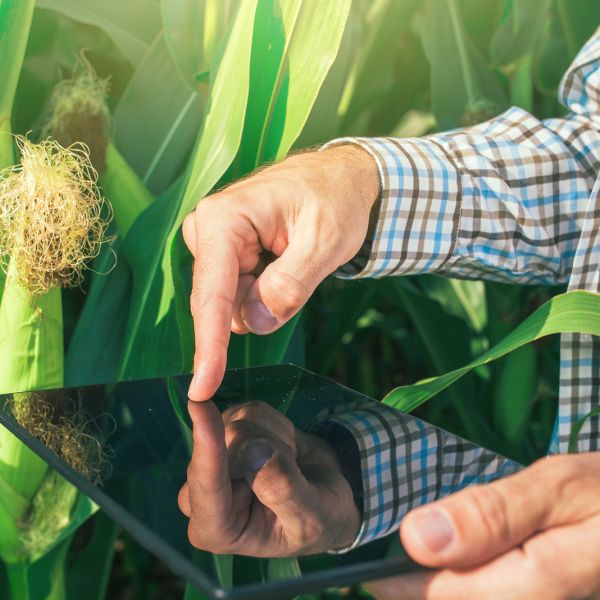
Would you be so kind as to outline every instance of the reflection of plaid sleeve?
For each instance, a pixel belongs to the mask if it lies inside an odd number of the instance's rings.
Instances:
[[[357,143],[373,156],[379,167],[382,188],[376,225],[357,256],[337,271],[340,277],[377,277],[431,272],[465,278],[479,278],[526,283],[568,284],[570,290],[584,289],[600,293],[600,50],[600,28],[577,57],[562,81],[559,95],[568,112],[565,117],[541,121],[520,108],[512,108],[492,120],[470,128],[416,139],[370,138],[344,138],[330,143]],[[400,415],[378,404],[331,418],[351,432],[358,444],[362,463],[365,520],[355,544],[370,540],[392,529],[408,509],[476,481],[500,477],[515,465],[424,424],[420,430],[408,430]],[[558,417],[551,452],[567,452],[572,427],[600,405],[600,337],[566,333],[562,336]],[[600,413],[587,418],[578,438],[577,451],[600,450]]]
[[[343,405],[322,416],[313,431],[332,441],[338,439],[337,429],[342,428],[351,434],[357,446],[362,478],[362,489],[354,490],[362,505],[363,518],[361,527],[354,543],[343,552],[397,530],[404,515],[413,508],[459,490],[472,483],[484,483],[518,470],[518,464],[426,423],[373,400],[366,399],[353,406]]]

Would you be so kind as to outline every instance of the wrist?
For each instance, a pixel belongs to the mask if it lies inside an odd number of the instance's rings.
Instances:
[[[347,486],[348,494],[351,498],[347,505],[348,509],[343,511],[343,518],[340,522],[338,531],[332,537],[335,547],[328,550],[335,551],[350,547],[354,542],[358,534],[363,518],[364,493],[359,450],[355,439],[347,429],[338,425],[330,423],[325,428],[314,431],[321,447],[327,452]]]
[[[345,186],[351,190],[357,204],[364,208],[367,214],[371,214],[374,207],[381,194],[381,180],[377,163],[367,150],[357,144],[349,143],[345,143],[325,148],[321,151],[333,160],[344,182]]]

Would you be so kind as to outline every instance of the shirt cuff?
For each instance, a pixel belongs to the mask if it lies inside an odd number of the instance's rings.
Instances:
[[[334,553],[343,553],[397,530],[403,517],[412,509],[459,490],[473,483],[485,483],[517,471],[522,467],[514,462],[436,427],[374,400],[368,399],[357,404],[333,408],[319,418],[310,430],[327,440],[337,439],[339,426],[345,428],[354,439],[358,450],[361,488],[353,490],[362,508],[362,520],[357,536],[351,545]]]
[[[460,172],[441,142],[432,138],[360,138],[348,137],[334,140],[325,145],[322,149],[341,144],[356,144],[369,153],[377,163],[381,182],[381,194],[379,202],[379,213],[372,237],[366,239],[361,249],[353,259],[338,269],[334,275],[343,278],[376,277],[433,272],[441,268],[452,253],[457,234],[460,211],[461,185]]]

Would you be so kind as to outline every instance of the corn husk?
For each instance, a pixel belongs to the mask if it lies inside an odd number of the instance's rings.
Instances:
[[[103,201],[95,185],[95,172],[89,163],[87,149],[82,146],[63,148],[55,142],[46,141],[36,145],[23,138],[17,138],[23,162],[0,173],[0,245],[6,277],[0,308],[0,392],[9,393],[63,386],[64,364],[61,287],[80,283],[86,263],[98,254],[106,226],[101,217]],[[67,524],[77,497],[75,489],[4,428],[0,428],[0,524],[1,528],[0,557],[18,573],[17,565],[27,565],[33,556],[38,556],[51,547]],[[70,427],[70,420],[54,423],[51,409],[41,396],[28,393],[12,396],[12,409],[19,423],[45,442],[43,433],[50,428]],[[62,449],[57,446],[53,450],[60,455]]]
[[[111,141],[111,115],[107,103],[107,96],[109,89],[109,78],[99,78],[94,69],[82,52],[80,61],[75,68],[73,77],[59,82],[55,87],[51,96],[49,114],[42,132],[43,137],[50,137],[65,147],[81,142],[89,148],[91,164],[99,175],[99,181],[104,194],[108,199],[114,212],[116,224],[121,237],[125,237],[132,223],[152,201],[153,197]]]

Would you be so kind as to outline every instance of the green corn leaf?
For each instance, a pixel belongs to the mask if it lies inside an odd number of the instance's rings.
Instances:
[[[30,502],[30,498],[19,492],[4,476],[0,474],[0,533],[0,556],[4,562],[16,563],[22,558],[21,551],[21,531],[18,524],[26,517]],[[37,474],[33,472],[29,474],[29,479],[34,480]],[[39,485],[40,478],[35,483]],[[20,478],[25,478],[23,473]]]
[[[310,2],[303,3],[294,21],[293,30],[286,31],[287,41],[286,48],[280,65],[277,82],[278,97],[272,99],[269,112],[270,118],[262,134],[261,143],[263,150],[259,155],[260,160],[278,160],[285,156],[300,133],[307,119],[324,79],[336,57],[350,7],[349,0],[333,0],[319,5],[319,10]],[[278,123],[282,124],[283,130],[279,131]]]
[[[6,480],[4,476],[0,475],[0,504],[7,515],[11,517],[15,522],[22,518],[29,506],[29,498],[20,493]]]
[[[547,22],[547,18],[552,0],[513,0],[510,11],[500,26],[495,32],[490,43],[490,56],[494,66],[507,65],[515,62],[531,52],[538,42],[544,26]]]
[[[325,320],[319,339],[318,345],[311,349],[310,357],[315,370],[322,374],[328,374],[343,347],[345,337],[352,334],[356,329],[358,320],[372,304],[375,294],[375,289],[371,282],[360,281],[362,282],[348,281],[341,290],[337,291],[333,300],[335,303],[333,309],[337,318]]]
[[[346,82],[338,109],[341,118],[340,133],[344,134],[371,135],[389,131],[412,104],[426,86],[428,71],[423,52],[411,29],[415,11],[422,3],[418,0],[381,0],[354,6],[355,17],[360,23],[361,31],[354,45],[356,56]],[[371,126],[377,127],[372,133]]]
[[[135,220],[143,210],[149,206],[153,199],[151,195],[132,169],[112,143],[107,145],[106,156],[106,164],[105,169],[100,179],[103,194],[107,197],[113,208],[115,220],[121,237],[124,238]]]
[[[65,561],[72,541],[69,539],[64,541],[34,563],[23,562],[7,565],[11,597],[21,600],[66,600],[65,577]]]
[[[115,143],[127,162],[137,173],[143,182],[153,194],[157,195],[166,190],[181,173],[194,143],[200,125],[205,102],[203,95],[189,88],[180,77],[166,42],[162,29],[147,50],[135,71],[118,103],[113,115]]]
[[[268,559],[266,573],[268,581],[275,581],[293,579],[302,577],[302,572],[297,558],[293,557],[294,558],[278,558]]]
[[[94,262],[91,282],[84,307],[72,335],[65,360],[65,385],[71,386],[104,383],[116,380],[119,368],[119,361],[122,351],[127,315],[133,283],[131,269],[121,248],[121,238],[116,238],[111,243],[104,246],[99,257]],[[125,235],[136,218],[154,199],[114,146],[109,144],[106,157],[107,167],[101,179],[103,193],[113,205],[118,229],[121,235]],[[111,323],[112,327],[106,327],[105,323]]]
[[[391,278],[391,285],[400,299],[402,307],[407,311],[426,350],[437,372],[447,371],[470,360],[471,356],[471,338],[469,328],[465,322],[440,310],[439,304],[418,293],[403,278]],[[449,393],[467,435],[474,442],[501,450],[506,451],[506,444],[490,429],[477,406],[475,380],[471,378],[462,379],[449,389]]]
[[[115,552],[115,544],[119,530],[119,528],[114,521],[101,511],[95,517],[93,533],[85,547],[73,559],[66,574],[67,582],[68,598],[85,598],[89,600],[105,600]]]
[[[425,15],[421,28],[421,37],[431,70],[431,89],[433,110],[436,117],[439,129],[443,130],[468,123],[471,114],[491,116],[501,111],[507,104],[505,95],[494,74],[488,68],[479,52],[467,35],[462,22],[457,0],[427,0]]]
[[[94,272],[84,306],[72,335],[65,360],[65,386],[91,385],[116,381],[119,368],[119,360],[122,352],[127,316],[133,283],[131,270],[121,247],[121,242],[118,238],[105,246],[93,265]],[[106,323],[112,324],[107,328]]]
[[[150,0],[129,0],[125,2],[118,0],[103,0],[99,2],[95,0],[37,0],[37,7],[51,9],[71,19],[87,25],[92,25],[104,31],[111,39],[133,66],[138,66],[161,28],[161,21],[159,8],[157,2]]]
[[[251,170],[263,162],[280,159],[287,154],[303,128],[323,82],[338,52],[350,7],[348,0],[339,0],[320,4],[317,11],[314,4],[297,0],[279,5],[271,0],[267,0],[258,4],[250,68],[250,92],[238,163],[239,175]],[[235,339],[230,349],[231,365],[243,366],[273,364],[282,360],[295,329],[298,316],[271,336],[246,335],[243,340]]]
[[[298,314],[282,327],[268,336],[250,334],[232,337],[228,351],[228,366],[233,368],[238,367],[263,366],[280,363],[284,357],[302,315]]]
[[[209,70],[218,46],[234,11],[235,2],[231,0],[207,0],[200,2],[193,0],[161,0],[161,7],[166,41],[175,63],[182,79],[192,90],[196,90],[198,85],[197,76]]]
[[[516,448],[522,449],[525,436],[532,412],[538,373],[537,364],[537,354],[535,348],[531,345],[526,345],[509,354],[501,364],[499,370],[492,379],[493,398],[492,405],[494,413],[494,425],[497,431]]]
[[[11,121],[14,100],[30,29],[35,4],[35,0],[3,0],[0,4],[0,79],[2,83],[0,91],[0,169],[12,165],[14,161],[13,141],[10,135],[12,130]]]
[[[423,275],[418,278],[418,285],[428,297],[440,303],[448,313],[465,321],[473,332],[479,333],[483,331],[487,323],[488,318],[484,283],[480,281],[471,281],[447,278],[435,275]]]
[[[225,588],[233,588],[233,567],[234,555],[221,555],[213,554],[212,557],[219,585]]]
[[[597,406],[575,424],[572,430],[569,441],[569,452],[572,453],[577,451],[577,447],[578,439],[580,433],[586,421],[591,418],[600,414],[600,406]]]
[[[239,157],[241,174],[251,170],[263,162],[279,159],[285,156],[302,130],[323,81],[337,54],[350,6],[349,0],[335,0],[317,5],[313,3],[294,0],[284,3],[278,3],[273,0],[265,0],[258,5],[253,43],[250,77],[251,84],[243,137]]]
[[[343,115],[338,111],[343,92],[356,61],[356,55],[362,46],[359,42],[364,25],[356,11],[351,10],[340,44],[337,56],[322,85],[311,112],[303,129],[295,144],[296,147],[301,148],[325,143],[339,135],[341,119]]]
[[[423,380],[413,385],[396,388],[384,397],[384,402],[404,411],[410,411],[422,404],[478,366],[489,363],[531,342],[548,335],[566,332],[576,332],[600,335],[600,321],[597,316],[600,312],[600,295],[582,291],[575,291],[559,295],[546,302],[511,333],[493,347],[478,358],[465,366],[436,377]]]
[[[520,107],[532,113],[534,109],[534,88],[532,74],[532,60],[531,55],[528,55],[519,61],[510,77],[510,101],[511,105]]]
[[[133,276],[131,295],[124,333],[122,340],[117,380],[178,374],[184,370],[182,343],[176,311],[175,290],[170,251],[173,238],[169,236],[174,221],[177,204],[181,197],[181,182],[178,182],[151,205],[133,224],[123,245],[123,254],[131,268]]]
[[[183,219],[201,197],[207,194],[230,164],[238,149],[241,137],[249,84],[249,62],[255,2],[246,2],[241,5],[234,22],[210,92],[210,103],[201,134],[190,164],[190,172],[185,193],[181,197],[178,187],[171,189],[172,197],[159,198],[133,225],[125,242],[125,249],[134,273],[134,289],[120,371],[121,377],[155,376],[159,372],[166,374],[179,372],[183,369],[181,342],[173,339],[177,334],[178,327],[175,312],[173,268],[171,257],[171,248]],[[157,356],[157,349],[168,348],[172,356]],[[148,234],[149,230],[157,233],[151,238]]]
[[[543,39],[534,56],[534,75],[537,86],[545,93],[555,95],[560,79],[583,44],[592,34],[600,21],[600,4],[595,0],[579,0],[575,2],[567,0],[554,0],[551,16],[550,23],[543,35]]]
[[[0,475],[4,486],[8,486],[19,496],[23,497],[28,502],[32,499],[48,471],[48,465],[8,430],[2,427],[0,431]],[[11,505],[18,514],[21,509],[21,503],[16,497]],[[3,496],[6,501],[12,495],[7,492]],[[21,518],[24,513],[20,512]],[[26,465],[26,470],[22,467]]]

